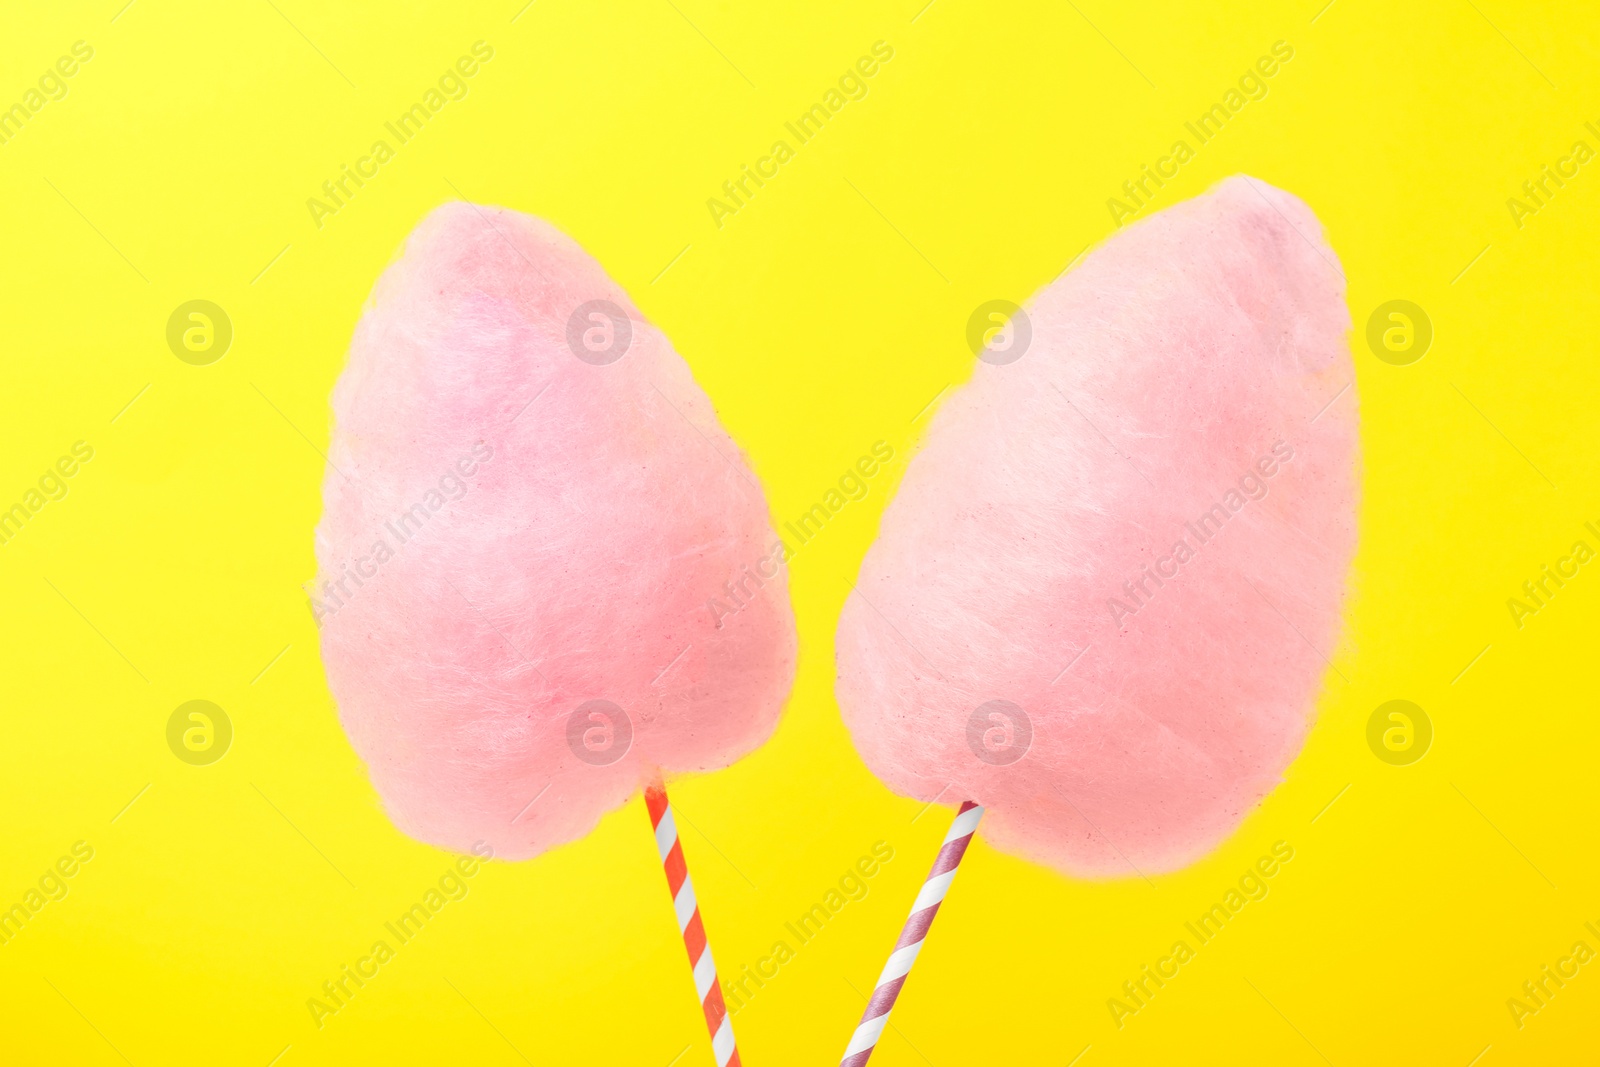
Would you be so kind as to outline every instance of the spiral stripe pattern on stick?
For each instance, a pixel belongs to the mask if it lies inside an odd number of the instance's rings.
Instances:
[[[841,1061],[841,1067],[865,1067],[888,1021],[890,1013],[952,881],[984,811],[983,807],[969,801],[962,804],[917,898],[892,954],[879,977],[867,1006]]]
[[[678,920],[693,972],[697,995],[700,999],[718,1067],[740,1067],[741,1063],[728,1014],[679,838],[673,813],[662,783],[657,781],[645,788],[645,798]]]

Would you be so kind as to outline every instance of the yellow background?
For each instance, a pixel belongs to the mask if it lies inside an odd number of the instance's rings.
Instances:
[[[16,100],[80,38],[96,53],[1,152],[0,502],[8,506],[79,439],[96,454],[0,554],[5,740],[0,749],[0,904],[17,900],[78,839],[96,855],[0,954],[0,1061],[80,1064],[711,1063],[710,1052],[640,800],[607,818],[590,838],[528,863],[490,865],[321,1030],[305,1003],[430,887],[451,860],[392,829],[334,718],[306,600],[332,385],[367,290],[417,219],[454,194],[546,216],[584,243],[672,339],[749,455],[781,520],[808,509],[880,438],[900,457],[792,563],[800,675],[777,737],[735,768],[675,785],[691,866],[724,977],[755,961],[878,840],[896,858],[738,1013],[734,1027],[749,1065],[836,1063],[950,816],[888,794],[853,755],[832,697],[832,627],[931,398],[970,373],[966,319],[985,300],[1025,299],[1113,226],[1105,202],[1281,39],[1296,55],[1160,196],[1162,207],[1242,170],[1302,196],[1322,218],[1347,274],[1366,466],[1357,589],[1314,733],[1284,782],[1216,855],[1175,876],[1085,884],[975,845],[893,1017],[874,1064],[1041,1063],[1532,1064],[1589,1062],[1600,1026],[1600,961],[1517,1028],[1505,1003],[1600,921],[1594,696],[1600,565],[1593,563],[1518,630],[1505,602],[1600,520],[1595,350],[1600,161],[1517,228],[1504,202],[1600,122],[1600,58],[1593,5],[1472,0],[1205,4],[868,2],[744,5],[698,0],[317,5],[299,0],[7,4],[0,41],[0,104]],[[746,208],[717,229],[704,203],[880,39],[895,58]],[[1280,838],[1296,855],[1236,920],[1119,1030],[1105,1004]],[[304,204],[479,39],[496,50],[469,86],[320,230]],[[1371,711],[1393,697],[1416,701],[1434,722],[1433,750],[1410,767],[1380,763],[1364,739]],[[1371,309],[1401,297],[1425,308],[1437,336],[1420,363],[1381,364],[1362,339]],[[210,767],[180,763],[164,740],[172,709],[195,698],[217,702],[234,722],[232,750]],[[219,363],[191,367],[166,347],[167,316],[197,297],[225,308],[236,336]]]

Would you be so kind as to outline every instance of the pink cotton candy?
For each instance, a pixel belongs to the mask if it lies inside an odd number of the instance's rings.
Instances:
[[[924,801],[972,799],[988,807],[982,833],[993,845],[1080,875],[1127,875],[1176,869],[1215,848],[1276,784],[1304,741],[1336,642],[1356,538],[1357,411],[1342,274],[1313,213],[1295,197],[1242,175],[1121,231],[1027,307],[1031,342],[1020,322],[938,411],[884,518],[838,627],[838,699],[861,756],[892,789]]]
[[[682,359],[588,254],[547,223],[510,211],[453,202],[429,214],[379,281],[332,399],[335,418],[317,547],[320,576],[313,597],[327,673],[345,727],[397,827],[422,841],[461,851],[484,842],[501,858],[524,858],[584,834],[658,770],[707,770],[728,765],[771,734],[793,678],[796,640],[783,570],[764,495]]]

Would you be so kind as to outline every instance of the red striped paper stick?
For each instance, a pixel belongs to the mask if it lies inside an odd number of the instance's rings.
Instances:
[[[654,830],[659,851],[673,898],[678,921],[692,967],[697,994],[700,998],[718,1067],[740,1067],[741,1062],[692,885],[671,808],[661,780],[657,779],[645,788],[646,804]]]
[[[984,812],[984,807],[969,801],[962,804],[913,907],[892,954],[879,977],[868,1004],[841,1061],[841,1067],[865,1067],[887,1023],[892,1009]]]

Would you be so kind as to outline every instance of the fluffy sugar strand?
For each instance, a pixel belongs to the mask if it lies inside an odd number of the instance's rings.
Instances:
[[[1176,869],[1219,845],[1276,784],[1303,744],[1336,642],[1355,542],[1358,483],[1357,407],[1342,276],[1316,217],[1298,198],[1242,175],[1121,231],[1031,301],[1029,347],[1011,362],[980,361],[971,380],[942,404],[885,515],[839,623],[837,697],[861,757],[893,790],[920,799],[970,799],[986,806],[985,837],[998,846],[1076,874],[1118,876]]]
[[[333,393],[334,424],[317,545],[319,575],[313,593],[327,675],[345,727],[396,825],[419,840],[456,850],[487,843],[502,858],[524,858],[583,835],[657,770],[707,770],[728,765],[770,736],[792,680],[796,648],[792,617],[764,495],[682,359],[590,256],[549,224],[512,211],[453,202],[428,215],[381,278],[355,332],[349,362]],[[763,581],[744,584],[738,612],[716,610],[729,582],[761,559]]]

